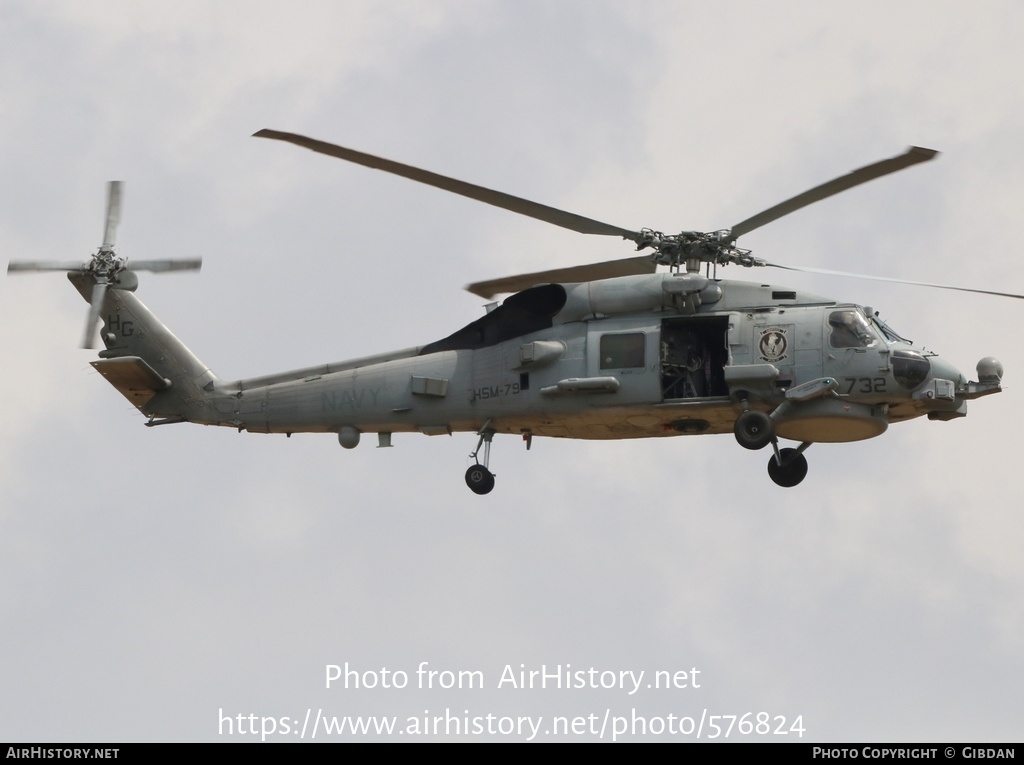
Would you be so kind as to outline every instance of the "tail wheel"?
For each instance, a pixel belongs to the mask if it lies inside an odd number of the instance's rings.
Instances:
[[[465,479],[468,486],[473,492],[479,495],[483,495],[488,493],[493,489],[495,482],[494,476],[485,466],[478,464],[474,464],[466,472]]]

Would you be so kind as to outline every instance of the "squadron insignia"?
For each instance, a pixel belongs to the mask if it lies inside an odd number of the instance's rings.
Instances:
[[[758,347],[760,357],[766,362],[777,362],[788,358],[788,339],[786,329],[778,326],[765,327],[761,332]]]

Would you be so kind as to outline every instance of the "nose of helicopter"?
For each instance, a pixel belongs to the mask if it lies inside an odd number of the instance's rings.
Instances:
[[[929,419],[947,420],[965,416],[967,412],[966,400],[959,395],[965,388],[967,381],[961,372],[947,360],[937,355],[932,355],[927,358],[928,364],[928,373],[922,386],[913,393],[913,397],[926,412]]]
[[[930,368],[928,377],[924,385],[913,394],[914,398],[925,405],[929,419],[947,420],[965,416],[967,412],[967,401],[982,396],[1001,391],[1002,364],[992,357],[983,358],[978,364],[979,382],[970,382],[953,364],[938,356],[933,356],[929,358]]]
[[[930,363],[930,372],[928,380],[947,381],[951,381],[956,389],[960,389],[967,383],[967,379],[958,369],[945,359],[939,356],[934,356],[929,359]]]

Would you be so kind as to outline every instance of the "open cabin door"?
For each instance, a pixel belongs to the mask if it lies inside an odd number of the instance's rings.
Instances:
[[[728,396],[728,388],[725,381],[723,369],[729,360],[728,341],[729,316],[708,316],[665,319],[661,324],[661,340],[659,352],[661,373],[660,378],[661,391],[664,400],[684,400]]]

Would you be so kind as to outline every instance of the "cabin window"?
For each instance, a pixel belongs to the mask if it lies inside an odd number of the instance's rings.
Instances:
[[[600,340],[600,370],[635,368],[645,368],[645,333],[627,333],[625,334],[604,334]]]

